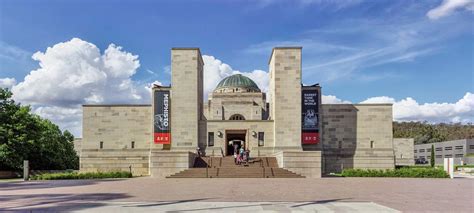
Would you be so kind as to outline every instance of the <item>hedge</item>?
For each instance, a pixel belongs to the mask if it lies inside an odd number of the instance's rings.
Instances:
[[[30,179],[35,180],[50,180],[71,179],[95,179],[114,178],[131,178],[132,176],[133,175],[129,172],[89,172],[85,173],[71,172],[67,172],[65,173],[49,173],[32,176]]]
[[[463,168],[474,168],[474,165],[470,164],[466,165],[457,165],[453,166],[456,168],[454,169]]]
[[[347,169],[342,171],[341,176],[346,177],[402,177],[425,178],[449,178],[449,176],[444,170],[436,168],[402,168],[398,169],[394,169],[380,170],[370,169],[366,170],[362,169]]]

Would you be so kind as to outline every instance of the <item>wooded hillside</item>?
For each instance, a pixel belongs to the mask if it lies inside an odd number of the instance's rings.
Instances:
[[[430,124],[426,122],[393,122],[393,126],[394,138],[414,138],[416,144],[438,142],[451,140],[462,139],[474,138],[474,125],[472,124],[451,123],[449,124],[442,123],[438,124]]]

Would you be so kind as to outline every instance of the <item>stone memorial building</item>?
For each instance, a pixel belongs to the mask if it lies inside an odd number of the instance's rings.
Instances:
[[[204,100],[203,87],[203,62],[199,48],[172,48],[171,53],[171,86],[154,86],[152,90],[152,103],[147,105],[83,105],[83,135],[80,148],[80,171],[98,171],[131,170],[134,175],[150,175],[154,177],[172,177],[177,174],[186,174],[186,170],[193,171],[196,175],[224,177],[226,169],[235,166],[234,171],[248,167],[247,173],[263,177],[277,177],[277,174],[294,174],[305,177],[315,178],[347,168],[367,168],[380,169],[395,168],[395,152],[394,145],[407,143],[394,142],[392,131],[392,104],[321,104],[321,87],[317,84],[310,86],[302,86],[302,47],[277,47],[272,50],[269,61],[269,71],[270,81],[268,93],[263,93],[253,80],[243,75],[237,74],[224,78],[208,96],[208,100]],[[250,159],[259,160],[249,165],[231,165],[235,149],[242,148],[250,152]],[[413,152],[410,160],[401,159],[404,163],[413,161]],[[403,155],[410,159],[410,153]],[[192,167],[206,168],[201,170]],[[412,146],[405,150],[412,150]]]

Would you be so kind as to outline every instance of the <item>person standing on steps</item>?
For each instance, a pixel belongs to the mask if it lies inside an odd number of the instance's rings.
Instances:
[[[245,150],[244,150],[243,146],[242,146],[239,151],[239,154],[241,161],[244,159],[244,154]]]
[[[248,164],[250,159],[250,154],[249,156],[250,151],[251,150],[247,149],[246,148],[245,153],[246,164]]]
[[[234,141],[233,143],[234,151],[235,154],[238,154],[239,147],[238,143]]]

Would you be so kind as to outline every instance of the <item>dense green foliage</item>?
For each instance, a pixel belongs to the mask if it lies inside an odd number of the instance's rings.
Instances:
[[[469,123],[469,124],[454,123],[448,124],[443,123],[437,124],[430,124],[426,122],[393,122],[393,133],[395,138],[414,138],[416,144],[430,143],[450,140],[465,139],[474,138],[474,125]]]
[[[429,168],[405,168],[395,169],[379,170],[375,170],[367,169],[369,170],[357,169],[347,169],[342,171],[341,176],[346,177],[402,177],[425,178],[448,178],[449,176],[445,171],[441,169],[428,167]]]
[[[74,138],[72,134],[67,131],[62,132],[57,125],[32,113],[29,106],[22,106],[14,102],[12,98],[12,93],[7,89],[0,89],[0,170],[21,170],[23,166],[23,160],[29,160],[31,169],[40,170],[52,170],[77,169],[79,160],[74,148],[73,142]]]
[[[93,172],[85,173],[71,172],[68,172],[64,173],[49,173],[33,176],[30,178],[33,180],[50,180],[71,179],[95,179],[114,178],[131,178],[132,176],[133,175],[129,172]]]

